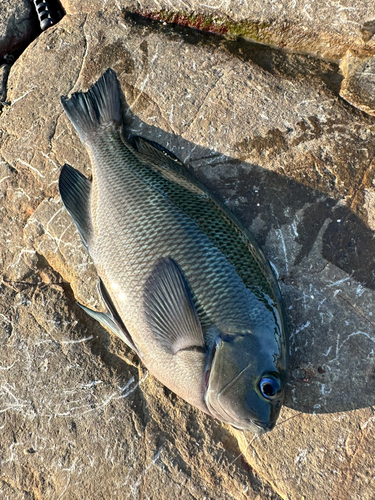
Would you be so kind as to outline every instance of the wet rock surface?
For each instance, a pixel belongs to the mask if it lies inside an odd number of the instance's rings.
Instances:
[[[0,357],[0,493],[6,498],[204,498],[211,499],[310,498],[371,499],[374,491],[375,327],[373,316],[375,285],[374,237],[375,223],[375,119],[338,98],[342,78],[335,64],[230,41],[180,28],[137,22],[125,15],[121,5],[106,3],[106,9],[67,14],[58,25],[41,34],[12,66],[7,87],[7,102],[0,118],[0,212],[1,216]],[[198,177],[228,206],[253,233],[275,268],[287,309],[290,337],[290,371],[287,400],[277,427],[269,434],[257,437],[234,430],[207,417],[169,392],[146,372],[135,355],[81,311],[74,300],[101,309],[95,270],[57,193],[57,178],[65,161],[90,176],[90,161],[60,105],[59,96],[90,87],[109,66],[116,71],[123,91],[124,117],[132,131],[161,143],[186,162]]]

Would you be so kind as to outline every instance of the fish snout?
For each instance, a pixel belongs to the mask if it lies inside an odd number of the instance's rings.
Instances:
[[[262,421],[248,418],[241,422],[231,423],[232,427],[242,431],[249,431],[254,433],[260,435],[264,434],[272,430],[276,426],[276,421]]]
[[[265,421],[267,422],[259,421],[252,421],[252,423],[258,427],[261,431],[261,433],[265,433],[270,431],[275,427],[276,423],[276,421]]]

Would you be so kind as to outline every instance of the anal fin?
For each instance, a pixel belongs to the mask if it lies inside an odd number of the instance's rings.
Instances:
[[[132,349],[138,353],[138,351],[128,331],[116,309],[114,304],[102,280],[99,278],[99,289],[104,302],[109,311],[111,316],[113,320],[121,331],[121,336],[117,335]]]
[[[133,345],[129,344],[127,337],[119,326],[113,318],[111,314],[106,312],[100,312],[90,309],[79,303],[77,304],[91,317],[97,321],[105,328],[109,330],[128,345],[130,348],[134,349]]]
[[[131,337],[119,315],[116,310],[114,305],[101,279],[99,281],[99,289],[104,302],[109,312],[100,312],[92,310],[78,303],[79,306],[90,316],[101,324],[104,328],[108,329],[127,345],[130,348],[139,354],[137,349],[133,342]]]

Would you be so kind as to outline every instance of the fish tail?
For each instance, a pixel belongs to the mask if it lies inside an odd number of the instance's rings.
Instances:
[[[71,99],[65,99],[61,96],[61,102],[66,114],[79,135],[82,142],[87,142],[94,131],[104,126],[112,125],[117,127],[121,122],[121,112],[119,83],[115,73],[110,67],[91,88],[85,93],[77,92],[72,94]]]

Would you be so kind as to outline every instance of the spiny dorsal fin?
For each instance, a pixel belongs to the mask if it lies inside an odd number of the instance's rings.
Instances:
[[[61,171],[58,185],[61,198],[65,207],[71,216],[79,232],[85,248],[89,251],[90,241],[92,239],[93,233],[90,210],[91,182],[78,171],[65,163]]]
[[[191,350],[204,351],[204,341],[201,326],[186,282],[178,265],[170,258],[163,258],[157,264],[147,282],[144,299],[146,318],[154,337],[166,352],[176,354],[180,351]]]
[[[207,196],[205,189],[193,175],[191,175],[184,163],[180,160],[171,152],[159,144],[150,140],[136,135],[132,140],[133,145],[141,160],[151,163],[163,176],[202,196]]]

